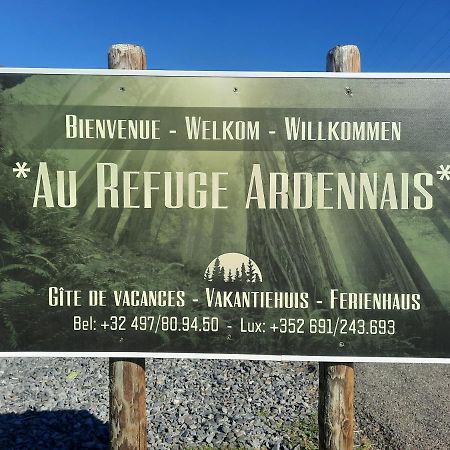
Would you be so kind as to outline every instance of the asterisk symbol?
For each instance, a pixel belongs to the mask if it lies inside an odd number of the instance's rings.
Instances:
[[[16,176],[17,178],[24,177],[22,178],[27,178],[27,172],[30,172],[31,169],[27,167],[27,163],[25,162],[22,163],[16,162],[16,168],[13,168],[13,172],[17,172]]]
[[[439,167],[440,170],[437,171],[436,174],[439,175],[439,179],[442,180],[450,180],[450,165],[447,164],[444,168],[444,166],[442,163]]]

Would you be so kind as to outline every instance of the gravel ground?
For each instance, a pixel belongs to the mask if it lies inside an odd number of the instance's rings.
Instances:
[[[313,364],[235,361],[202,361],[147,359],[149,430],[149,449],[194,448],[204,444],[217,449],[228,443],[235,448],[262,448],[277,449],[296,448],[295,421],[315,416],[317,406],[317,366]],[[0,449],[22,450],[31,449],[57,449],[64,450],[86,448],[107,449],[108,431],[106,423],[108,415],[108,365],[105,359],[69,359],[26,358],[22,359],[0,359]]]
[[[356,407],[360,424],[363,429],[367,430],[372,442],[377,444],[380,448],[392,450],[450,450],[450,367],[446,365],[418,364],[357,364],[356,369]]]
[[[296,426],[300,421],[316,420],[318,376],[316,363],[251,362],[247,361],[203,361],[147,359],[149,430],[149,449],[172,449],[197,448],[203,445],[209,448],[223,448],[227,445],[234,449],[302,449]],[[53,450],[104,449],[108,448],[108,362],[103,359],[81,358],[40,358],[8,359],[0,359],[0,450]],[[363,433],[369,436],[373,445],[369,450],[445,450],[450,448],[449,424],[449,369],[445,366],[375,365],[358,364],[356,406],[362,431],[357,430],[357,439]]]

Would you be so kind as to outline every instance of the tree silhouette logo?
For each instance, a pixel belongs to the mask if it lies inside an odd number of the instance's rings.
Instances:
[[[240,290],[248,288],[252,288],[262,283],[262,274],[257,264],[252,259],[245,255],[238,253],[225,253],[212,260],[204,272],[204,280],[209,283],[218,288],[224,288],[236,290]]]

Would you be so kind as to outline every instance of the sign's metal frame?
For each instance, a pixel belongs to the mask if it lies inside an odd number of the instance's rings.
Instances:
[[[450,79],[450,73],[413,73],[355,72],[351,73],[345,72],[280,72],[224,71],[190,71],[168,70],[121,70],[99,69],[68,69],[46,68],[12,68],[0,67],[0,73],[11,74],[20,74],[65,75],[97,75],[120,76],[175,77],[218,77],[255,78],[338,78],[353,79],[357,78],[374,79]]]

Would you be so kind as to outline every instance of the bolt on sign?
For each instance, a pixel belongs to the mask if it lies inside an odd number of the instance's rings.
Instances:
[[[0,191],[0,355],[75,354],[330,360],[449,361],[450,257],[450,75],[220,73],[137,71],[0,69],[0,98],[1,182]]]

